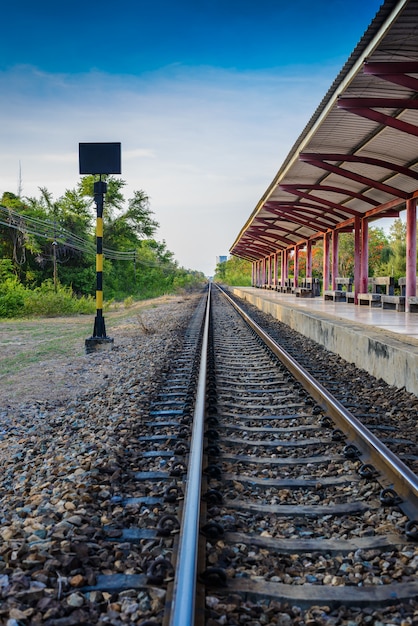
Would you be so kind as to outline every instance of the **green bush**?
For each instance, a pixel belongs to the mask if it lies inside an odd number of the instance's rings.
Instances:
[[[75,298],[71,288],[66,286],[58,285],[56,291],[51,280],[46,280],[41,286],[31,290],[26,290],[24,301],[24,311],[26,315],[39,316],[55,316],[77,314],[83,313],[90,314],[95,311],[95,303],[93,297],[87,297]]]
[[[20,316],[23,314],[24,306],[24,302],[25,288],[21,285],[16,277],[10,277],[12,278],[7,278],[0,283],[0,317],[11,318]]]

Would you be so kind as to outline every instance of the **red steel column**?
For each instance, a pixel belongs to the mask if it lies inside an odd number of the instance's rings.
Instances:
[[[332,262],[331,271],[332,289],[335,290],[336,288],[336,278],[338,275],[338,271],[339,251],[338,247],[339,241],[339,230],[334,230],[332,234]]]
[[[298,286],[299,266],[299,247],[297,244],[294,248],[294,287]]]
[[[416,238],[417,230],[416,226],[417,212],[416,208],[417,204],[417,198],[407,200],[406,205],[406,279],[405,302],[405,312],[410,312],[410,305],[407,298],[416,296],[416,274],[417,268],[416,255],[417,251]]]
[[[369,248],[368,236],[369,230],[369,224],[367,219],[363,218],[361,221],[361,255],[360,270],[361,274],[360,285],[360,293],[367,293],[368,289],[369,259],[369,254],[368,256]]]
[[[274,278],[273,285],[274,289],[277,289],[278,281],[278,252],[274,253]]]
[[[287,280],[289,275],[289,256],[290,250],[288,249],[286,249],[285,254],[285,267],[284,265],[285,273],[285,280]]]
[[[356,215],[354,222],[354,278],[355,304],[358,304],[358,295],[361,291],[361,223],[360,218]]]
[[[306,246],[306,277],[311,279],[312,275],[312,241],[308,239]]]
[[[286,261],[286,250],[282,250],[281,257],[281,285],[282,289],[284,287],[284,283],[286,276],[286,271],[285,267]]]
[[[329,289],[329,284],[330,262],[330,233],[324,233],[323,240],[323,289],[324,291]]]

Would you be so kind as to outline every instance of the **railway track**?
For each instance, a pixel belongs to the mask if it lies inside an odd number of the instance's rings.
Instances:
[[[21,558],[31,576],[14,577],[14,593],[20,607],[3,622],[9,626],[29,625],[68,626],[75,624],[134,624],[144,626],[289,625],[344,624],[414,624],[418,616],[418,495],[418,482],[414,473],[315,379],[300,370],[298,363],[271,340],[222,293],[214,288],[200,301],[187,330],[182,351],[172,362],[145,419],[130,433],[118,425],[124,444],[117,443],[98,483],[98,509],[90,496],[83,496],[92,510],[88,525],[70,507],[61,522],[52,526],[51,537],[32,539],[28,549],[15,541],[14,552],[0,551],[7,566],[0,573],[0,591],[11,593],[6,580],[11,562]]]
[[[306,610],[310,620],[329,619],[333,609],[340,607],[363,607],[367,611],[400,601],[406,604],[415,596],[418,586],[414,561],[417,555],[416,543],[417,479],[411,471],[311,376],[300,371],[298,364],[265,336],[263,340],[252,337],[242,321],[238,319],[223,300],[217,304],[213,327],[215,361],[212,374],[216,381],[217,399],[214,416],[218,418],[218,442],[210,459],[209,489],[223,495],[207,509],[207,575],[209,582],[225,584],[222,593],[213,586],[208,595],[213,615],[225,614],[225,597],[235,597],[229,609],[238,624],[240,614],[252,611],[254,620],[262,613],[274,617],[274,611],[295,620],[302,619],[293,605]],[[277,363],[271,352],[280,354],[290,371]],[[250,598],[249,607],[237,597]]]

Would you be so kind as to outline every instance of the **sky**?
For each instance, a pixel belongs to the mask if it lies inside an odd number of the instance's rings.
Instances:
[[[122,142],[122,175],[126,199],[141,188],[149,196],[151,209],[160,226],[155,237],[165,242],[180,266],[213,275],[218,255],[225,255],[330,86],[380,7],[381,0],[170,0],[70,1],[20,0],[3,6],[0,39],[0,196],[6,191],[39,198],[39,187],[46,187],[56,199],[79,183],[78,143],[82,142]]]

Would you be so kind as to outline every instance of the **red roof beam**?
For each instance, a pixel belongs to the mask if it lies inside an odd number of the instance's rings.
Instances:
[[[276,238],[270,239],[256,232],[251,231],[247,231],[247,237],[249,240],[256,241],[260,242],[263,246],[264,245],[275,248],[274,247],[274,246],[276,242]],[[245,238],[244,241],[246,240]],[[291,243],[293,242],[288,242]]]
[[[291,230],[288,229],[281,225],[275,224],[275,229],[283,232],[287,234],[293,235],[298,234],[297,231]],[[266,226],[267,229],[271,229],[272,225],[271,220],[269,220],[262,218],[257,218],[257,225],[260,223]],[[290,220],[285,220],[288,221],[292,221]]]
[[[389,126],[407,134],[418,136],[418,127],[386,114],[375,110],[375,108],[415,109],[418,109],[418,100],[406,99],[380,98],[338,98],[337,107],[357,115],[377,122],[385,126]]]
[[[296,185],[280,184],[279,188],[283,190],[298,196],[312,201],[313,200],[320,205],[328,207],[350,214],[354,216],[360,216],[360,213],[352,209],[326,199],[301,191],[300,186]],[[327,169],[328,164],[324,164],[324,168],[322,162],[318,161],[317,167],[319,167],[323,169]],[[308,159],[306,161],[313,165],[317,164]],[[302,160],[306,160],[302,158],[302,154],[298,157]]]
[[[383,108],[406,109],[410,109],[414,110],[418,109],[418,99],[414,98],[401,98],[379,97],[339,97],[337,103],[338,107],[349,110],[357,108]]]
[[[322,160],[323,156],[318,154],[301,153],[299,156],[300,160],[308,163],[319,168],[350,179],[369,187],[374,188],[394,196],[405,199],[409,198],[409,194],[399,189],[364,176],[350,171],[335,165],[331,165],[324,160]],[[345,207],[342,208],[348,212],[351,212]]]
[[[350,198],[354,198],[359,199],[367,203],[377,206],[379,202],[358,192],[348,189],[331,185],[312,184],[308,185],[301,184],[300,187],[306,190],[314,190],[325,191],[339,194],[349,196]],[[339,155],[345,158],[341,160],[347,160],[347,155]],[[325,157],[322,153],[320,157]],[[341,159],[330,159],[331,160],[339,160]],[[418,172],[417,175],[418,178]]]
[[[339,217],[346,218],[346,216],[341,207],[341,210],[332,207],[332,214],[324,215],[325,206],[320,206],[315,204],[306,202],[294,203],[281,203],[277,203],[279,209],[282,207],[298,213],[302,210],[304,214],[313,215],[322,219],[330,220],[338,222]]]
[[[365,74],[377,76],[387,81],[403,86],[412,90],[418,91],[418,79],[407,74],[418,74],[418,63],[414,61],[406,62],[372,62],[370,63],[366,61],[363,68]]]
[[[275,224],[275,228],[279,231],[287,234],[288,235],[292,235],[294,236],[299,234],[297,230],[290,230],[286,228],[280,224]],[[263,223],[263,219],[257,218],[257,223],[261,222],[262,223]],[[267,228],[271,228],[272,224],[268,223],[266,224]],[[300,223],[299,222],[295,222],[295,220],[292,221],[296,224]],[[305,223],[300,225],[305,226]],[[293,220],[286,220],[287,222]],[[316,229],[311,229],[314,230]]]
[[[293,241],[283,236],[275,234],[275,235],[268,233],[269,236],[273,238],[273,242],[262,235],[266,234],[264,230],[256,230],[254,235],[254,229],[248,229],[248,233],[252,238],[262,241],[260,242],[265,242],[274,246],[277,241],[281,241],[288,245],[293,245],[294,243]],[[258,234],[262,232],[264,234]]]
[[[346,162],[362,163],[387,169],[401,174],[408,177],[418,180],[418,172],[401,165],[381,159],[358,155],[350,154],[324,153],[305,153],[320,160]],[[379,203],[368,198],[362,194],[353,194],[354,196],[367,201],[372,204],[378,205]],[[320,190],[321,186],[322,185],[312,186]],[[326,190],[326,185],[322,187]]]
[[[244,249],[245,250],[249,253],[253,252],[257,254],[262,256],[266,256],[272,253],[271,249],[263,246],[261,246],[254,244],[247,244]],[[277,250],[275,249],[272,251],[274,252]]]
[[[271,252],[267,251],[265,247],[256,245],[254,244],[245,244],[244,246],[240,246],[240,250],[241,249],[246,253],[251,254],[251,253],[265,256]]]
[[[238,250],[236,246],[235,248],[231,249],[230,252],[233,256],[237,256],[241,258],[243,258],[251,262],[256,261],[257,261],[259,257],[255,255],[251,255],[245,252],[248,252],[244,250],[243,251],[239,250]]]
[[[276,209],[265,206],[266,209],[276,214],[278,218],[281,218],[287,221],[299,224],[305,227],[311,228],[311,230],[318,230],[322,232],[330,228],[335,227],[339,220],[326,219],[319,216],[317,220],[309,217],[303,218],[303,216],[298,215],[296,216],[293,210],[284,208]]]
[[[337,209],[333,207],[332,214],[324,214],[325,207],[317,205],[310,203],[303,203],[297,204],[289,203],[272,203],[268,202],[264,207],[268,206],[270,211],[270,204],[277,204],[279,209],[284,208],[298,213],[302,211],[304,215],[312,215],[321,219],[331,221],[337,224],[339,219],[346,219],[347,215]],[[275,206],[271,207],[275,209]]]

